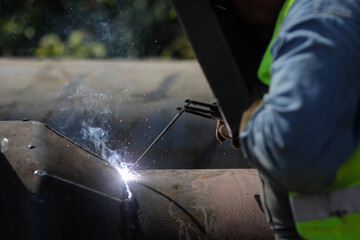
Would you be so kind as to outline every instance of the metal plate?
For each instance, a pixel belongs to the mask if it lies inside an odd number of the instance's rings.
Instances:
[[[177,13],[179,19],[193,48],[197,58],[201,66],[214,94],[217,99],[224,122],[232,136],[238,136],[240,123],[242,114],[248,102],[249,95],[248,90],[234,56],[213,9],[209,0],[172,0],[173,5]]]

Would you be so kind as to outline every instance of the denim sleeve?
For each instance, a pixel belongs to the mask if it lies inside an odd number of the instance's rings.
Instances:
[[[360,21],[325,12],[325,13],[310,14],[297,20],[289,20],[280,30],[279,34],[272,47],[272,61],[271,74],[272,80],[268,94],[264,96],[264,106],[255,112],[240,135],[244,155],[261,171],[289,189],[301,193],[309,193],[318,191],[330,185],[334,179],[337,169],[351,154],[359,144],[360,118]]]

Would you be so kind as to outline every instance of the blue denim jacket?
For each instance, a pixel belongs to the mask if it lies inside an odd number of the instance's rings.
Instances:
[[[264,96],[264,106],[256,111],[240,135],[245,156],[265,174],[282,184],[290,190],[307,193],[318,191],[330,185],[334,179],[337,170],[348,157],[352,154],[359,144],[360,138],[360,0],[295,0],[287,15],[284,19],[280,27],[279,33],[272,46],[271,83],[269,93]]]

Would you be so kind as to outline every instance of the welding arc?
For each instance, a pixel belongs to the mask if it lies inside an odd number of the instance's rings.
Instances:
[[[132,172],[138,165],[138,164],[148,152],[158,141],[168,130],[182,114],[183,114],[185,110],[183,107],[178,113],[171,121],[163,130],[159,135],[143,153],[137,160],[134,164],[129,170],[128,173]]]

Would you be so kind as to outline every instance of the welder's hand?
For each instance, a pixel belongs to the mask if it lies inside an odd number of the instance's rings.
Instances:
[[[222,143],[226,140],[230,140],[230,137],[227,130],[225,125],[223,121],[221,120],[217,120],[217,122],[216,133],[215,133],[217,140],[221,143]]]
[[[236,149],[240,148],[240,144],[239,137],[231,138],[230,137],[226,127],[223,121],[219,120],[217,122],[216,132],[216,136],[217,140],[221,143],[225,141],[226,140],[231,140],[231,144],[234,149]]]
[[[239,137],[236,137],[232,139],[230,137],[227,129],[223,121],[219,120],[217,122],[216,132],[216,136],[217,140],[221,143],[225,141],[226,140],[231,140],[231,144],[233,148],[237,149],[240,148],[240,144]],[[254,111],[264,104],[262,100],[255,100],[249,107],[249,108],[244,111],[239,128],[239,132],[241,132],[244,128],[249,120]]]
[[[263,103],[262,99],[261,99],[253,102],[243,113],[240,125],[239,132],[241,132],[245,127],[252,115],[257,109],[263,105]]]

